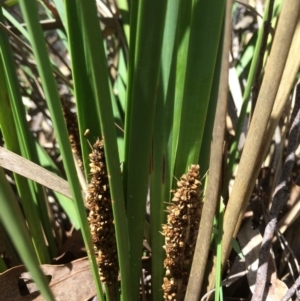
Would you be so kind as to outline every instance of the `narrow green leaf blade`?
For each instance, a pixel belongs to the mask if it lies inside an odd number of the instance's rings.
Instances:
[[[12,190],[6,178],[2,168],[0,168],[0,208],[1,206],[0,215],[0,221],[4,226],[12,241],[18,251],[20,257],[30,272],[39,289],[47,301],[56,301],[48,285],[47,280],[40,268],[37,258],[33,254],[35,253],[26,225],[24,221],[23,216],[15,198]]]

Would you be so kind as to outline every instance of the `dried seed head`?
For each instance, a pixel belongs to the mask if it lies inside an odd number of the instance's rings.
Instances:
[[[100,280],[105,283],[110,284],[118,280],[118,261],[113,216],[108,178],[106,166],[103,141],[97,140],[93,147],[92,153],[89,156],[91,162],[90,164],[92,177],[88,186],[88,195],[86,200],[89,211],[89,215],[88,217],[94,248],[99,269]]]
[[[76,112],[71,111],[71,106],[74,106],[73,105],[70,100],[69,101],[66,97],[62,97],[62,100],[61,98],[63,112],[67,128],[72,151],[76,156],[77,160],[77,162],[80,168],[83,168],[82,159],[82,155],[78,127],[77,116]]]
[[[192,260],[202,208],[202,201],[200,189],[199,172],[199,165],[191,165],[187,173],[183,175],[177,183],[177,189],[171,191],[173,195],[172,201],[167,208],[168,215],[167,218],[167,224],[163,225],[163,229],[162,233],[165,237],[165,244],[164,248],[166,252],[166,258],[163,265],[166,269],[166,275],[163,286],[164,292],[164,299],[174,301],[180,298],[179,293],[184,294],[188,280],[189,272],[189,264]]]

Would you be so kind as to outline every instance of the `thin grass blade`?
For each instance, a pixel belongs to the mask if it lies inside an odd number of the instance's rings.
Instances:
[[[56,301],[50,289],[46,278],[43,273],[39,267],[39,263],[37,257],[33,256],[34,250],[29,233],[28,233],[26,225],[24,221],[23,216],[15,198],[12,190],[6,178],[2,168],[0,168],[0,205],[1,209],[0,214],[0,222],[4,226],[12,241],[18,251],[20,257],[30,272],[40,291],[44,297],[48,301]]]
[[[107,63],[103,46],[103,41],[99,24],[95,3],[91,0],[87,1],[79,1],[83,27],[83,31],[85,38],[85,44],[88,64],[91,71],[92,85],[96,101],[97,111],[101,125],[101,130],[104,140],[107,167],[110,178],[110,187],[115,225],[118,253],[121,279],[122,300],[133,300],[131,297],[130,283],[132,279],[130,275],[129,248],[129,244],[127,223],[124,199],[119,157],[117,146],[116,132],[111,99],[111,93],[107,68]]]
[[[224,13],[225,1],[218,3],[205,0],[201,0],[193,2],[189,42],[185,77],[183,78],[184,84],[182,95],[183,102],[180,112],[180,120],[181,120],[174,171],[174,175],[178,176],[184,173],[191,164],[198,162],[207,115],[208,105],[209,103],[215,68]]]
[[[68,137],[66,126],[64,120],[57,88],[53,75],[48,53],[47,51],[43,34],[39,21],[36,3],[34,0],[20,0],[20,5],[27,27],[30,36],[30,40],[33,50],[45,95],[60,148],[68,181],[70,182],[71,191],[75,204],[87,252],[91,262],[92,273],[93,273],[99,299],[100,299],[102,294],[101,287],[98,276],[98,271],[95,257],[93,254],[93,246],[87,221],[85,208],[81,193],[73,158]]]
[[[149,166],[153,133],[154,120],[159,74],[163,32],[165,16],[166,2],[156,1],[140,1],[138,11],[136,32],[131,30],[130,45],[134,38],[135,43],[134,56],[130,55],[127,97],[127,104],[125,126],[125,151],[124,174],[124,185],[125,189],[130,244],[132,300],[138,300],[139,282],[141,271],[142,242],[143,236],[145,208],[149,182]],[[131,4],[137,6],[137,0]]]
[[[0,36],[1,66],[1,84],[2,88],[1,107],[1,122],[4,132],[7,144],[10,149],[36,162],[37,162],[37,157],[33,139],[29,131],[28,125],[25,116],[25,110],[22,103],[17,76],[15,72],[15,68],[7,35],[2,29]],[[45,206],[45,200],[42,188],[17,176],[17,182],[19,186],[19,190],[28,221],[34,243],[39,259],[43,263],[50,262],[50,257],[45,242],[44,235],[40,223],[39,214],[42,214],[44,222],[43,225],[53,256],[56,252],[56,247],[53,238],[47,210]],[[0,20],[3,20],[2,11],[0,11]],[[39,205],[40,212],[37,210]]]
[[[165,24],[163,40],[161,64],[161,69],[156,108],[151,162],[150,172],[151,176],[150,181],[150,206],[151,246],[152,268],[152,300],[163,300],[163,292],[161,288],[163,281],[164,272],[163,267],[163,262],[165,258],[165,252],[162,247],[164,244],[164,238],[161,233],[163,224],[165,223],[166,214],[165,210],[166,204],[169,200],[170,196],[170,157],[168,144],[170,139],[173,120],[172,111],[173,113],[173,102],[174,96],[172,92],[175,90],[175,80],[174,71],[172,74],[172,66],[174,70],[174,49],[180,1],[169,1],[167,7]]]

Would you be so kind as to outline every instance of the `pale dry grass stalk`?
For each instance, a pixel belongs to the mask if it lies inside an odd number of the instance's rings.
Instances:
[[[273,196],[272,206],[269,214],[268,223],[266,226],[259,257],[259,266],[256,279],[255,290],[253,294],[252,301],[258,301],[262,300],[265,292],[267,280],[268,258],[269,260],[270,251],[275,230],[277,224],[278,216],[283,207],[286,203],[288,199],[286,188],[295,160],[295,152],[298,145],[298,140],[300,128],[300,84],[298,84],[296,94],[296,100],[291,119],[292,124],[290,130],[288,139],[287,154],[279,180]]]

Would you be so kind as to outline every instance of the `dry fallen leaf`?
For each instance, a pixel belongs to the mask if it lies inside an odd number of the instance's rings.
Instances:
[[[45,275],[52,276],[49,285],[57,301],[79,301],[86,300],[97,294],[96,291],[92,276],[90,269],[88,258],[82,258],[65,265],[49,265],[47,264],[40,266]],[[19,266],[10,269],[0,275],[0,292],[1,300],[10,301],[46,301],[38,292],[33,292],[35,288],[32,284],[32,279],[24,266]],[[25,296],[21,296],[18,284],[21,277],[27,283],[29,288],[32,292],[31,294]]]
[[[254,290],[255,282],[256,278],[256,274],[258,266],[258,261],[260,248],[262,240],[262,237],[258,230],[252,230],[251,219],[248,219],[239,232],[237,237],[244,256],[245,256],[245,260],[246,268],[248,271],[247,277],[251,292],[255,291]]]
[[[269,286],[269,290],[268,295],[266,301],[278,301],[282,299],[285,295],[288,289],[287,285],[282,281],[278,279],[271,279],[271,282]]]

